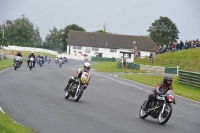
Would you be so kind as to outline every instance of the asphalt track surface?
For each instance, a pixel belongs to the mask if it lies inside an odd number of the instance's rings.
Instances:
[[[180,97],[176,97],[177,104],[173,106],[173,112],[169,121],[164,125],[159,125],[156,119],[149,117],[143,120],[139,118],[139,109],[141,104],[146,100],[147,96],[152,89],[152,88],[133,82],[113,76],[108,73],[101,73],[93,71],[89,87],[85,90],[79,102],[74,102],[73,98],[67,99],[64,98],[64,87],[67,83],[68,79],[73,76],[78,66],[83,64],[83,61],[75,61],[71,60],[69,64],[64,64],[60,69],[53,61],[49,64],[46,63],[41,69],[38,65],[31,72],[23,63],[22,67],[15,71],[13,68],[6,70],[0,73],[0,107],[16,121],[21,124],[41,133],[160,133],[158,132],[167,133],[200,133],[200,103],[194,102]]]

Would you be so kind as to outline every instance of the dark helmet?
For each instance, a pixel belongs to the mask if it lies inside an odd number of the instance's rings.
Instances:
[[[18,55],[21,55],[21,53],[22,52],[18,51]]]
[[[171,86],[172,84],[172,82],[173,80],[171,76],[165,76],[163,81],[167,86]]]

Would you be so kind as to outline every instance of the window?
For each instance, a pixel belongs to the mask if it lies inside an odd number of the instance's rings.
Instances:
[[[118,50],[114,49],[110,49],[110,52],[116,52]]]
[[[99,48],[93,47],[92,46],[92,51],[99,51]]]
[[[81,50],[82,48],[82,46],[73,46],[73,49]]]

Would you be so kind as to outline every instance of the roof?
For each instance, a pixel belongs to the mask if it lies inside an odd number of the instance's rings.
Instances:
[[[159,47],[153,42],[153,40],[148,37],[144,36],[134,36],[128,35],[110,34],[106,33],[90,32],[78,31],[74,31],[70,30],[68,36],[68,45],[81,46],[90,47],[107,48],[120,49],[118,48],[125,49],[133,49],[133,41],[136,41],[136,45],[138,50],[145,51],[154,51],[155,47]]]

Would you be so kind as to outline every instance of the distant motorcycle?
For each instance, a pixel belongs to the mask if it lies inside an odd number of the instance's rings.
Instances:
[[[69,89],[65,91],[65,97],[67,100],[70,96],[74,98],[74,99],[76,103],[81,97],[86,87],[86,83],[87,84],[89,80],[89,76],[88,73],[84,72],[81,77],[79,80],[79,78],[75,78],[74,82],[71,83]]]
[[[30,71],[33,67],[33,63],[34,59],[32,56],[30,59],[29,65]]]
[[[59,60],[58,65],[60,67],[61,69],[61,67],[63,63],[62,64],[63,60]]]
[[[44,62],[43,61],[42,57],[41,59],[40,57],[39,63],[40,67],[42,67]]]
[[[51,61],[51,59],[49,58],[47,58],[47,62],[50,63]]]
[[[21,64],[20,63],[21,59],[22,61],[22,57],[18,56],[15,58],[14,68],[15,70],[19,68]]]
[[[157,95],[155,100],[153,100],[148,106],[147,104],[148,108],[145,112],[142,107],[146,104],[147,101],[144,102],[140,109],[140,110],[139,114],[140,118],[145,119],[149,114],[152,118],[157,119],[158,117],[158,123],[162,125],[166,123],[169,119],[171,117],[172,111],[172,103],[176,104],[175,103],[175,100],[173,91],[171,90],[170,90],[164,95],[159,96]]]

